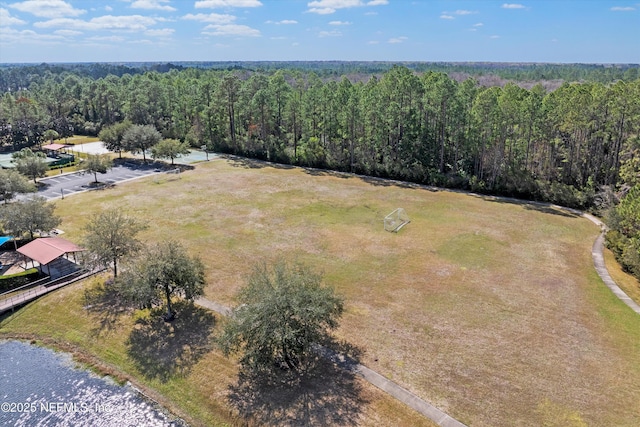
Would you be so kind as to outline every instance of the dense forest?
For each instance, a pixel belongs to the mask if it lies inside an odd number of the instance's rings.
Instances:
[[[268,63],[239,65],[230,63],[225,67],[188,67],[170,64],[132,68],[128,65],[38,66],[0,68],[0,83],[5,89],[0,102],[0,142],[5,150],[40,144],[49,128],[63,137],[76,133],[94,135],[121,121],[154,126],[164,137],[186,141],[196,148],[205,145],[211,150],[273,161],[458,188],[550,201],[581,208],[593,206],[601,189],[635,183],[639,167],[640,87],[637,67],[571,66],[491,66],[496,73],[526,73],[523,78],[493,86],[479,84],[479,76],[490,68],[481,64],[456,70],[477,76],[459,80],[442,71],[423,71],[385,63],[343,65],[344,76],[329,72],[322,65],[315,71],[306,69],[301,62],[297,68],[278,68]],[[560,83],[551,91],[540,83],[529,87],[521,83],[543,71],[557,71],[560,78],[570,80],[573,75],[593,76],[590,80]],[[608,70],[611,75],[602,83],[601,75]]]
[[[460,81],[472,76],[483,84],[482,80],[487,80],[490,85],[506,80],[525,82],[575,81],[609,83],[619,80],[632,81],[640,77],[640,66],[636,64],[577,64],[468,62],[470,63],[424,62],[353,61],[255,61],[181,62],[169,63],[145,62],[101,63],[13,64],[0,64],[0,92],[15,91],[28,88],[32,82],[55,74],[70,73],[94,79],[103,78],[109,75],[121,76],[125,74],[139,74],[151,71],[165,72],[190,68],[226,70],[243,70],[269,73],[279,70],[312,72],[323,78],[345,76],[377,76],[388,71],[396,65],[400,65],[417,73],[436,72],[444,72]]]

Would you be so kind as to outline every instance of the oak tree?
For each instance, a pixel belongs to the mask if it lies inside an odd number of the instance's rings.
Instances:
[[[0,169],[0,196],[4,201],[5,204],[15,197],[16,193],[22,193],[33,192],[36,190],[34,185],[23,175],[14,169]]]
[[[138,258],[131,260],[118,285],[124,296],[138,305],[146,307],[160,305],[165,301],[167,311],[165,317],[167,321],[173,320],[175,316],[172,306],[172,298],[179,296],[188,301],[192,301],[203,294],[205,282],[204,275],[204,265],[198,257],[189,255],[186,250],[180,243],[171,240],[158,243],[146,249]]]
[[[17,237],[21,237],[28,233],[30,238],[33,239],[35,234],[40,231],[48,231],[54,229],[61,223],[61,219],[54,214],[55,205],[46,202],[46,199],[42,197],[34,197],[24,201],[20,201],[3,206],[3,208],[0,212],[0,220],[2,221],[5,232],[10,233]]]
[[[158,158],[163,159],[170,159],[172,166],[174,163],[174,159],[183,155],[189,154],[189,145],[185,142],[181,142],[175,139],[164,139],[151,148],[151,154],[154,159]]]
[[[30,148],[25,148],[20,151],[13,154],[13,158],[15,162],[18,171],[33,180],[34,184],[37,183],[36,178],[45,176],[48,166],[46,162],[46,156],[41,152],[33,152]]]
[[[133,125],[124,132],[122,142],[125,149],[135,154],[140,152],[143,156],[143,159],[146,163],[146,150],[150,149],[162,139],[162,135],[156,129],[153,125]]]
[[[321,276],[309,268],[301,264],[291,265],[279,260],[272,268],[264,264],[256,265],[246,285],[240,290],[238,297],[240,304],[234,311],[220,339],[220,345],[225,354],[239,353],[241,365],[250,372],[270,371],[277,367],[298,371],[308,367],[312,359],[313,345],[322,341],[328,334],[330,330],[337,328],[339,319],[343,311],[343,299],[337,295],[332,287],[323,285]]]
[[[111,266],[116,279],[118,274],[118,265],[121,259],[125,257],[135,255],[143,246],[138,237],[139,233],[147,228],[145,224],[133,217],[126,214],[119,209],[114,208],[102,211],[92,216],[84,228],[84,246],[92,255],[90,263],[94,266]]]
[[[82,167],[87,171],[94,174],[95,183],[98,183],[97,173],[105,174],[109,170],[112,168],[113,164],[112,160],[108,154],[89,154],[87,158],[82,161]]]

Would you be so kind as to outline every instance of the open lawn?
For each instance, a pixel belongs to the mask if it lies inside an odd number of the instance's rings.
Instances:
[[[254,161],[220,161],[201,164],[184,174],[155,176],[100,191],[86,193],[55,202],[67,238],[80,242],[82,228],[91,213],[114,205],[149,222],[150,228],[142,236],[149,240],[175,238],[204,260],[207,270],[206,298],[233,306],[234,297],[254,262],[281,257],[314,265],[346,299],[346,309],[338,336],[363,350],[362,363],[389,377],[462,422],[474,426],[640,426],[640,317],[613,296],[596,275],[589,252],[599,229],[585,219],[554,209],[452,192],[439,191],[317,171],[271,166]],[[175,372],[164,382],[148,372],[129,351],[134,331],[149,326],[149,320],[118,315],[113,332],[95,333],[97,316],[83,309],[71,287],[39,301],[2,324],[3,331],[50,334],[83,347],[145,382],[187,412],[200,411],[195,419],[230,421],[224,396],[236,373],[234,365],[214,350],[201,349],[184,374]],[[367,425],[414,425],[418,417],[359,381],[359,416],[344,421]],[[412,221],[396,235],[383,231],[382,218],[398,206],[405,209]],[[66,312],[51,327],[44,313]],[[212,333],[222,320],[216,315]],[[333,403],[353,406],[354,401]]]
[[[73,136],[66,138],[61,138],[57,140],[53,141],[56,143],[76,145],[77,144],[82,144],[90,142],[94,142],[99,141],[99,137],[95,137],[80,135],[73,135]]]

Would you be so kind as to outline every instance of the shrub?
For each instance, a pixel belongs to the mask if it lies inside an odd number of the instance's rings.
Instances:
[[[33,268],[19,273],[8,275],[0,276],[0,292],[6,292],[18,288],[27,284],[37,279],[40,274],[38,268]]]

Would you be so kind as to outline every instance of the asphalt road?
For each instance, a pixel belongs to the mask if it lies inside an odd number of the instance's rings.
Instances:
[[[80,171],[61,175],[49,177],[39,180],[39,187],[37,195],[45,198],[48,200],[62,198],[77,193],[91,190],[96,188],[94,183],[95,179],[94,174]],[[112,185],[144,176],[159,173],[166,173],[166,171],[162,171],[152,164],[147,165],[132,163],[125,163],[121,165],[115,166],[105,174],[97,174],[98,182],[107,185]],[[33,193],[19,195],[17,199],[25,199],[33,196]]]

